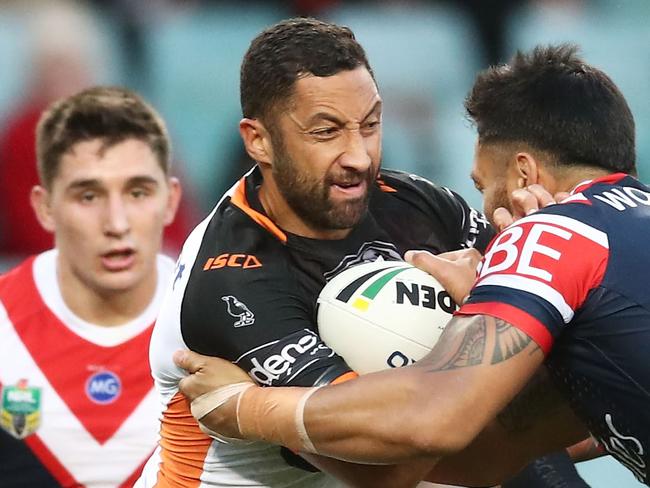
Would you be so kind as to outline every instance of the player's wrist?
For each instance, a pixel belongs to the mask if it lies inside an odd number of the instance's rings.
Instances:
[[[197,419],[202,430],[213,438],[224,442],[228,442],[242,437],[238,425],[238,410],[241,399],[245,391],[256,386],[251,382],[242,382],[221,387],[201,395],[191,402],[191,409],[193,416]]]
[[[304,408],[309,397],[315,392],[317,388],[308,389],[302,388],[251,388],[242,394],[237,413],[240,435],[247,439],[261,440],[285,446],[295,452],[306,452],[317,453],[307,433],[304,423]]]

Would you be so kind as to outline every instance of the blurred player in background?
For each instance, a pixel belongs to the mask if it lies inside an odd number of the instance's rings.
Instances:
[[[31,202],[41,225],[54,235],[55,249],[33,256],[0,278],[0,484],[3,488],[26,487],[127,487],[133,484],[156,443],[158,409],[147,357],[152,325],[173,272],[173,261],[159,254],[164,226],[172,222],[181,194],[178,181],[170,175],[170,143],[165,125],[157,113],[134,93],[120,88],[91,88],[52,104],[40,119],[37,131],[37,148],[40,185],[32,189]]]
[[[103,34],[93,17],[82,2],[40,1],[20,2],[21,17],[28,18],[27,25],[31,41],[29,52],[31,64],[22,96],[15,103],[15,108],[3,121],[0,133],[0,181],[11,181],[12,185],[5,185],[0,193],[0,256],[14,262],[52,247],[52,235],[43,229],[35,217],[29,203],[30,189],[40,181],[37,172],[35,141],[36,126],[42,112],[54,101],[70,96],[107,78],[102,72],[113,71],[118,72],[102,45]],[[165,252],[177,255],[186,236],[199,219],[195,210],[197,205],[190,192],[181,203],[174,222],[165,229],[163,244]],[[176,164],[175,175],[179,176],[181,168]],[[109,77],[114,80],[117,75]]]
[[[243,117],[239,129],[247,151],[257,165],[222,198],[208,218],[196,228],[185,243],[172,293],[165,301],[152,338],[151,360],[154,377],[164,405],[160,449],[146,466],[140,486],[269,486],[273,487],[330,486],[336,481],[316,471],[298,455],[265,443],[229,445],[218,442],[201,431],[177,385],[186,374],[172,363],[172,352],[184,347],[206,354],[225,357],[246,369],[260,386],[313,386],[340,382],[357,375],[318,336],[315,321],[315,299],[328,278],[349,266],[374,259],[399,260],[406,249],[423,248],[435,253],[475,246],[482,250],[494,234],[484,217],[452,192],[416,176],[380,168],[382,102],[365,53],[349,29],[311,19],[290,19],[272,26],[253,40],[241,67],[241,98]],[[383,469],[311,459],[326,470],[348,481],[384,480]]]
[[[203,425],[223,435],[276,442],[291,448],[358,462],[393,463],[418,460],[414,470],[426,468],[421,461],[428,457],[432,468],[427,479],[470,485],[491,484],[507,478],[533,458],[589,438],[633,472],[646,485],[650,437],[650,375],[646,360],[650,334],[650,298],[644,284],[650,269],[650,189],[635,179],[635,123],[623,95],[605,73],[583,62],[572,45],[538,47],[529,54],[518,54],[509,65],[491,68],[478,77],[465,105],[479,133],[472,179],[483,194],[487,215],[498,207],[511,207],[510,191],[539,183],[551,193],[572,192],[566,199],[519,220],[497,236],[488,249],[476,280],[474,263],[448,261],[420,251],[407,255],[410,261],[437,276],[455,299],[464,303],[430,354],[413,366],[364,376],[350,382],[317,390],[264,388],[245,385],[221,391],[221,405],[202,419]],[[185,351],[175,355],[177,363],[195,374],[183,381],[182,390],[192,399],[221,385],[251,380],[231,363]],[[257,418],[264,411],[264,423]]]

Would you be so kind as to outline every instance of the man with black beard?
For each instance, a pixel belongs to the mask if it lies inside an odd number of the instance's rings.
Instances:
[[[241,67],[241,99],[243,115],[239,128],[247,153],[258,164],[223,196],[209,216],[190,234],[180,257],[172,289],[161,312],[151,342],[151,364],[163,407],[160,448],[146,467],[140,486],[152,486],[163,478],[176,487],[201,480],[203,486],[330,486],[338,482],[329,475],[295,467],[310,468],[303,458],[265,443],[242,445],[220,444],[200,430],[177,383],[187,374],[172,364],[172,352],[187,348],[203,354],[227,358],[247,371],[258,384],[266,386],[309,386],[330,384],[354,377],[355,373],[318,338],[315,316],[316,297],[328,279],[346,267],[378,258],[397,261],[408,249],[426,249],[435,254],[474,246],[482,252],[494,233],[483,216],[453,192],[414,175],[380,169],[382,100],[364,52],[349,29],[311,19],[291,19],[270,27],[253,40]],[[332,473],[348,481],[362,477],[373,468],[328,460]]]

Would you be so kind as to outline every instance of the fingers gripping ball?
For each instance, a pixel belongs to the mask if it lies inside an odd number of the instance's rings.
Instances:
[[[436,279],[427,273],[401,261],[389,262],[377,261],[348,268],[329,281],[319,295],[317,320],[320,336],[329,347],[342,356],[351,368],[360,374],[368,373],[392,367],[401,367],[417,361],[430,351],[437,341],[457,306]]]

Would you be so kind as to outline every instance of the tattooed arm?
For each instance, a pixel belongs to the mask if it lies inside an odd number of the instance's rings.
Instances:
[[[366,375],[349,382],[319,389],[306,402],[303,416],[305,428],[313,447],[306,445],[304,436],[298,435],[296,416],[298,401],[303,392],[287,388],[250,388],[241,398],[238,418],[236,400],[229,401],[203,418],[202,422],[214,430],[230,436],[260,439],[285,445],[296,451],[310,450],[331,457],[363,463],[396,463],[409,460],[427,458],[432,459],[458,452],[469,444],[527,383],[544,359],[542,351],[526,334],[502,321],[488,316],[458,316],[452,320],[431,353],[413,366]],[[191,398],[225,383],[223,376],[228,364],[221,363],[207,374],[191,375],[180,388]],[[181,361],[179,365],[193,372],[207,373],[200,368],[189,367]],[[210,378],[213,382],[207,387],[204,382]],[[222,379],[215,383],[213,378],[220,375]]]

